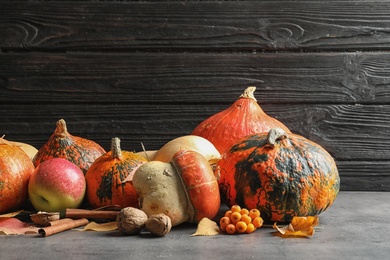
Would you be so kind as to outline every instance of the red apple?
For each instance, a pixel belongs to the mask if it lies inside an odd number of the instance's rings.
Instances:
[[[37,211],[56,212],[64,213],[66,208],[76,208],[80,206],[83,201],[86,190],[86,183],[84,175],[81,169],[73,163],[63,158],[53,158],[45,161],[38,166],[32,174],[29,182],[28,189],[29,196],[32,204]]]

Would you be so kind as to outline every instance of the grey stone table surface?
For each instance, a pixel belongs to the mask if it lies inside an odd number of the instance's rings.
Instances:
[[[320,222],[314,235],[309,238],[284,238],[277,235],[274,229],[267,227],[260,228],[251,234],[233,235],[220,234],[215,236],[190,236],[196,229],[196,225],[190,224],[185,224],[174,227],[166,236],[157,238],[146,235],[142,236],[122,236],[119,231],[101,232],[84,232],[72,230],[46,237],[42,237],[38,235],[22,235],[0,236],[0,259],[165,259],[269,259],[390,259],[390,192],[340,192],[334,204],[326,211],[319,216]],[[221,215],[224,209],[222,205]]]

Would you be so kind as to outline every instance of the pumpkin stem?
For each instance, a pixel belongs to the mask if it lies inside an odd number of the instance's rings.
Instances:
[[[9,145],[18,147],[22,147],[22,145],[15,142],[9,141],[5,139],[5,134],[2,134],[4,135],[0,137],[0,145]]]
[[[61,138],[65,138],[69,133],[68,134],[66,123],[64,119],[59,119],[61,120],[58,120],[56,124],[56,128],[54,132],[57,136]]]
[[[254,93],[256,89],[256,87],[254,86],[250,86],[246,88],[242,94],[241,94],[239,98],[248,98],[253,99],[256,103],[257,101],[255,97],[254,98]]]
[[[5,139],[5,133],[0,139],[0,144],[9,144],[10,146],[11,143]]]
[[[111,153],[112,158],[120,158],[122,155],[120,145],[120,139],[118,137],[114,137],[113,139],[112,137],[111,144],[111,152],[112,154]]]
[[[289,136],[287,134],[283,129],[279,128],[273,128],[269,130],[267,137],[267,144],[272,147],[276,146],[275,145],[275,142],[278,141],[285,139]]]
[[[150,159],[147,152],[146,151],[144,144],[141,142],[141,145],[146,158],[149,163]]]

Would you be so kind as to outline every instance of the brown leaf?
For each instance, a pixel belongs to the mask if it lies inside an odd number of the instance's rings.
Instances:
[[[216,222],[213,221],[207,218],[203,218],[198,224],[198,226],[196,232],[190,236],[210,236],[219,234],[220,230]]]
[[[84,227],[81,231],[112,231],[118,229],[116,221],[112,221],[114,222],[101,223],[91,222]]]
[[[9,217],[0,217],[0,235],[14,235],[29,234],[33,234],[38,233],[38,228],[27,223],[25,223],[15,218]]]
[[[305,217],[294,217],[289,225],[285,227],[278,227],[276,222],[274,223],[273,228],[280,232],[283,236],[291,236],[308,237],[312,236],[315,232],[315,231],[314,227],[318,225],[319,224],[319,220],[318,216],[309,216]]]

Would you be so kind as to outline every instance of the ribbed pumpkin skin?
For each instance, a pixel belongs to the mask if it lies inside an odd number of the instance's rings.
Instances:
[[[138,202],[138,195],[131,182],[122,183],[126,178],[131,173],[143,163],[147,162],[147,160],[141,156],[135,154],[135,153],[127,151],[122,151],[120,158],[112,158],[112,151],[110,151],[100,157],[91,165],[86,174],[87,190],[86,196],[89,203],[92,207],[96,208],[113,205],[123,207],[139,207]]]
[[[61,119],[57,123],[57,127],[46,143],[39,149],[33,160],[34,166],[37,167],[41,163],[46,160],[52,158],[63,158],[68,160],[78,166],[83,172],[85,174],[89,167],[95,160],[106,152],[100,145],[93,141],[80,137],[71,135],[67,130],[66,126],[65,121]]]
[[[220,176],[219,185],[222,199],[230,206],[236,204],[248,208],[259,208],[262,218],[266,221],[289,222],[295,216],[307,216],[319,214],[328,208],[336,198],[340,187],[340,179],[336,165],[332,157],[319,145],[298,135],[290,134],[288,138],[281,140],[277,140],[273,147],[267,144],[267,134],[257,134],[245,137],[224,153],[217,166]]]
[[[203,121],[192,131],[192,135],[196,135],[205,138],[211,142],[221,154],[238,141],[246,136],[257,133],[266,132],[273,128],[278,127],[289,133],[291,131],[282,122],[266,114],[258,103],[253,94],[256,88],[254,87],[248,87],[240,97],[230,106],[228,108],[213,115]]]
[[[14,145],[0,144],[0,214],[15,210],[25,202],[28,197],[28,182],[34,169],[34,166],[29,156],[20,148]]]
[[[208,160],[198,152],[190,150],[180,150],[172,157],[172,163],[175,167],[182,181],[184,189],[186,190],[189,203],[192,207],[193,212],[187,212],[190,217],[189,222],[198,223],[204,218],[214,218],[217,214],[220,208],[220,196],[218,184]]]

